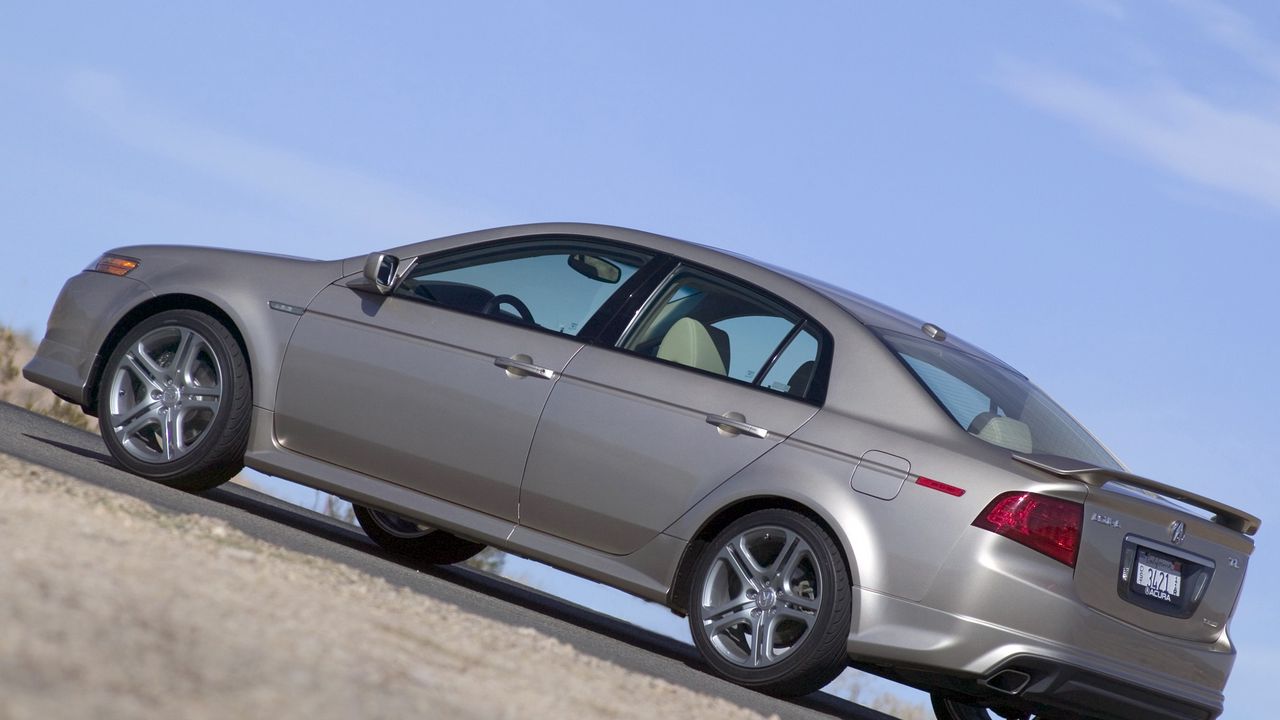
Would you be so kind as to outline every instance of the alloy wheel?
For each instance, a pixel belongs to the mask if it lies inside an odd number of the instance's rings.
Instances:
[[[110,377],[107,418],[112,433],[129,455],[144,462],[153,463],[171,462],[188,454],[209,435],[222,402],[223,370],[210,342],[198,332],[184,326],[163,326],[146,333],[121,355]]]
[[[821,566],[809,544],[795,532],[779,526],[764,526],[749,529],[735,536],[718,550],[700,590],[702,631],[719,655],[737,665],[750,668],[764,668],[780,662],[804,641],[816,623],[824,588]]]

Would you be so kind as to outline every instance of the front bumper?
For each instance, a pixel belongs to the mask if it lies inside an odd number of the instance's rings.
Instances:
[[[127,312],[154,295],[146,285],[131,278],[92,272],[83,272],[66,281],[51,312],[45,335],[35,355],[22,371],[25,378],[52,391],[68,401],[85,406],[93,405],[91,380],[100,360],[99,353],[109,333]]]

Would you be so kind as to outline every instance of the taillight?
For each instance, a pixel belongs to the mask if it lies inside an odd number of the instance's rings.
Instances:
[[[1083,504],[1028,492],[1009,492],[996,497],[972,524],[977,527],[991,531],[1029,547],[1071,567],[1075,567],[1080,543],[1083,515]]]

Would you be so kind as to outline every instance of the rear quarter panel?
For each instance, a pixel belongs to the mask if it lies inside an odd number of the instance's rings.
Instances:
[[[824,409],[794,435],[712,492],[666,532],[687,541],[697,535],[701,527],[722,509],[739,501],[759,497],[782,497],[809,508],[826,522],[846,552],[854,585],[918,602],[928,595],[942,566],[976,517],[996,495],[1009,490],[1028,490],[1083,501],[1086,491],[1084,484],[1053,478],[1044,483],[1009,458],[1008,453],[967,437],[912,435]],[[911,467],[899,492],[889,500],[855,490],[851,482],[865,451],[874,450],[908,460]],[[960,498],[915,483],[922,475],[966,490]]]

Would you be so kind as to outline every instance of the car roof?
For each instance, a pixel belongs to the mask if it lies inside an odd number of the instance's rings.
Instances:
[[[397,248],[392,250],[403,257],[441,250],[443,245],[459,247],[493,241],[543,235],[560,235],[592,237],[626,243],[679,257],[714,268],[745,263],[760,271],[788,279],[827,299],[863,325],[880,330],[887,330],[918,337],[928,337],[922,328],[926,323],[919,318],[836,285],[729,250],[640,230],[603,224],[570,222],[552,222],[515,225],[465,233]],[[980,348],[947,332],[946,345],[982,358],[1015,372],[1012,367]]]

